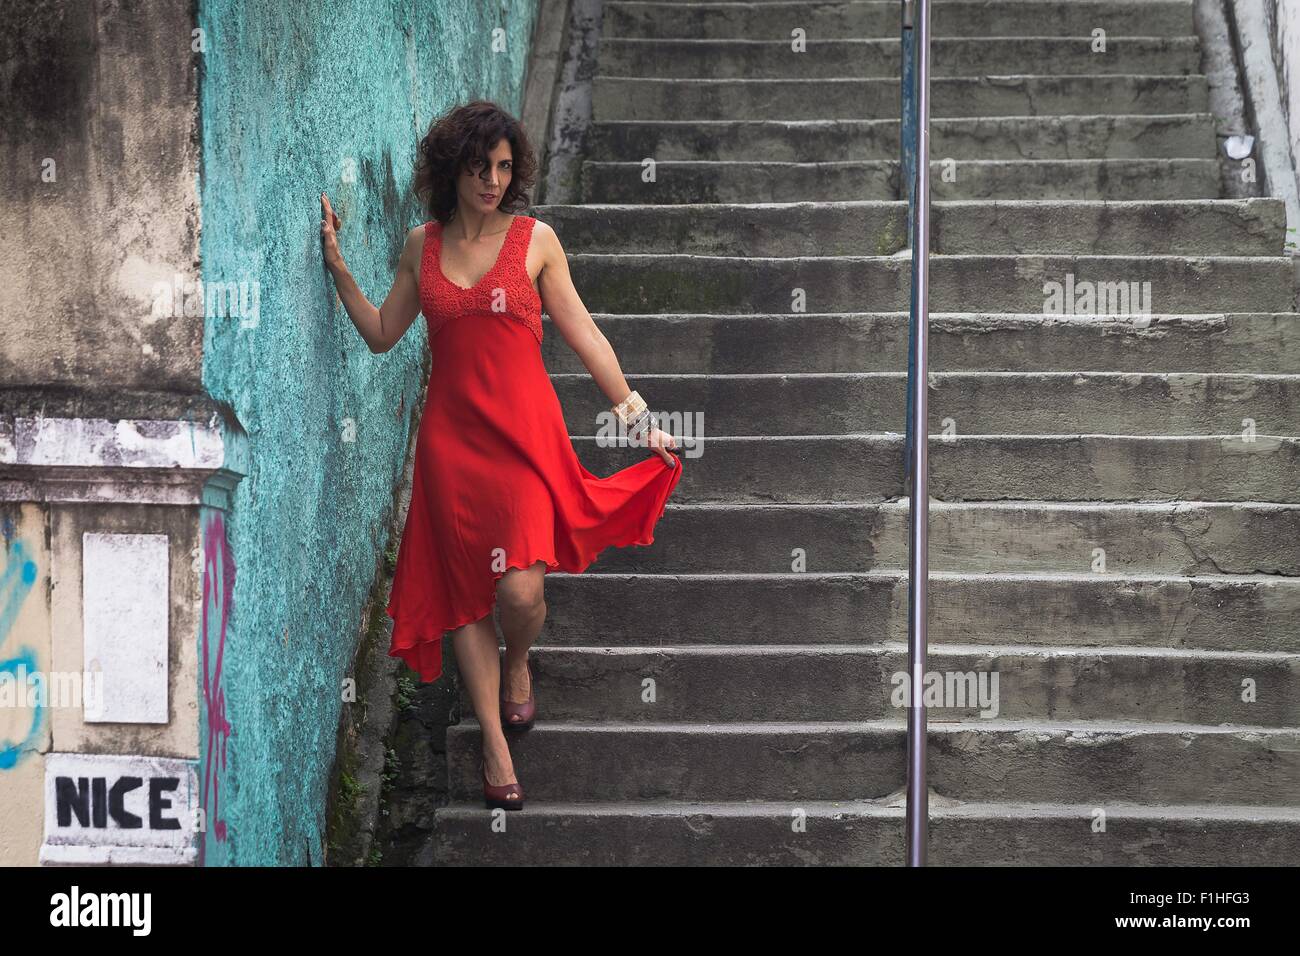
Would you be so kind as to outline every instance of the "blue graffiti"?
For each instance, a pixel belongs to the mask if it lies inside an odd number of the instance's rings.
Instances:
[[[27,556],[23,542],[14,542],[9,550],[9,558],[0,577],[0,648],[8,636],[22,606],[38,577],[37,564]],[[42,707],[38,699],[33,709],[31,726],[26,736],[17,743],[0,739],[0,770],[6,770],[15,766],[38,736],[42,718]],[[29,647],[22,647],[15,656],[0,662],[0,680],[5,680],[5,674],[12,674],[15,682],[21,678],[25,682],[27,675],[39,672],[35,650]]]

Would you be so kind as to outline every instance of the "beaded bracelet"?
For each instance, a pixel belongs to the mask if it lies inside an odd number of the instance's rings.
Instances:
[[[648,432],[653,426],[654,422],[646,404],[637,391],[632,391],[626,399],[613,408],[626,430],[630,440],[635,441],[642,432]]]
[[[613,408],[614,412],[625,426],[640,416],[644,412],[648,410],[645,402],[637,391],[632,391],[625,399]]]

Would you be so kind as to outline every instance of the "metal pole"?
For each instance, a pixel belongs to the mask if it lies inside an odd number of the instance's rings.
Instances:
[[[912,253],[915,322],[912,330],[915,347],[916,367],[910,383],[913,410],[909,464],[911,516],[909,550],[909,630],[908,653],[911,699],[908,711],[907,830],[908,866],[924,866],[928,847],[928,793],[926,783],[927,718],[922,696],[927,654],[928,515],[928,321],[930,218],[930,164],[929,133],[930,111],[930,0],[916,0],[915,28],[917,71],[918,139],[916,167],[915,218]]]
[[[900,124],[900,198],[908,200],[909,207],[907,234],[909,241],[913,233],[914,193],[916,162],[916,138],[917,116],[915,73],[914,16],[914,0],[902,0],[901,7],[902,12],[900,57],[901,95]]]
[[[906,226],[907,243],[913,243],[915,229],[917,134],[918,125],[915,65],[914,18],[914,0],[901,0],[902,18],[900,68],[900,197],[908,202]],[[913,438],[912,423],[912,384],[915,374],[916,277],[913,269],[910,281],[909,302],[907,389],[904,430],[905,435],[904,482],[907,478]]]

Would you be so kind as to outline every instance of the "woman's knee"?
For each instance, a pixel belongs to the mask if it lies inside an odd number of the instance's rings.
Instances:
[[[527,570],[515,569],[509,570],[497,583],[497,603],[504,610],[518,614],[528,614],[540,609],[544,600],[544,563],[540,563]]]

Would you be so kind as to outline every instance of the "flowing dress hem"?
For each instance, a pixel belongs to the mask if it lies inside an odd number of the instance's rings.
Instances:
[[[554,551],[525,562],[508,559],[505,570],[493,573],[491,596],[471,613],[456,616],[450,624],[436,625],[427,618],[403,614],[394,599],[385,610],[395,623],[388,656],[400,658],[419,674],[421,683],[432,683],[442,676],[442,639],[447,632],[477,621],[491,613],[496,601],[496,584],[508,570],[530,568],[539,561],[546,562],[546,574],[557,570],[574,574],[581,574],[606,550],[612,547],[646,546],[654,543],[655,526],[666,510],[666,504],[680,477],[679,473],[664,484],[664,489],[655,507],[647,512],[645,525],[634,533],[605,543],[594,549],[573,549],[579,553],[578,560],[566,565],[556,559]],[[673,469],[678,472],[682,463],[677,459]]]

